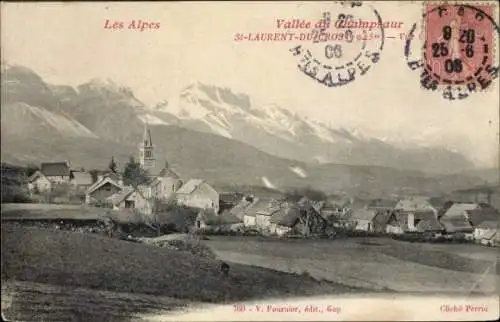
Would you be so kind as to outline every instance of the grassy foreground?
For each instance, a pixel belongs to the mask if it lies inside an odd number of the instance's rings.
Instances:
[[[232,263],[229,276],[225,277],[219,274],[220,261],[196,257],[188,253],[98,236],[66,231],[59,231],[13,226],[3,222],[2,227],[2,246],[1,250],[2,282],[12,283],[16,281],[34,282],[56,286],[73,288],[77,287],[104,291],[121,292],[129,294],[143,294],[169,297],[190,302],[233,303],[237,301],[270,297],[296,296],[349,293],[364,290],[325,281],[318,281],[309,276],[282,272],[269,269]],[[44,296],[45,310],[51,306],[56,297]],[[26,301],[28,297],[19,295],[14,301]],[[99,298],[94,298],[93,302],[100,303]],[[143,310],[150,310],[147,305]]]

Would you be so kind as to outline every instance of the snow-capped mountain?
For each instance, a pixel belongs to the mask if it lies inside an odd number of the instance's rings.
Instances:
[[[23,164],[60,160],[67,160],[89,169],[106,167],[111,156],[123,161],[138,153],[137,145],[141,139],[145,123],[150,124],[159,159],[166,158],[177,171],[187,178],[200,178],[226,186],[238,185],[261,186],[279,190],[310,185],[328,191],[358,191],[380,194],[401,191],[441,191],[469,186],[478,180],[467,176],[431,176],[408,168],[419,169],[431,164],[437,169],[459,170],[468,164],[461,155],[444,150],[399,149],[388,143],[365,137],[353,130],[331,128],[321,123],[308,119],[275,105],[254,106],[247,95],[234,93],[230,90],[198,83],[186,88],[176,97],[150,108],[135,97],[131,89],[108,81],[93,80],[76,87],[49,84],[33,71],[21,66],[2,66],[2,141],[2,161]],[[347,165],[327,164],[333,160],[339,160]],[[386,167],[369,166],[377,163]],[[297,161],[301,160],[315,161],[311,163]]]
[[[434,148],[409,144],[394,144],[390,142],[368,137],[356,129],[334,128],[315,120],[310,119],[275,104],[263,105],[254,105],[248,95],[233,92],[229,89],[196,82],[185,88],[178,94],[160,103],[153,108],[142,111],[142,120],[148,119],[157,124],[161,123],[172,124],[199,131],[215,134],[249,144],[264,151],[278,156],[306,162],[388,166],[397,168],[418,169],[435,172],[452,171],[469,168],[473,165],[460,154],[443,148]],[[429,163],[429,158],[435,162]]]

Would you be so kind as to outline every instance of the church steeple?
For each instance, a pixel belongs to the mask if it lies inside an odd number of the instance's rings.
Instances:
[[[140,163],[143,168],[147,170],[155,167],[156,161],[154,151],[154,146],[152,142],[152,138],[150,130],[148,125],[146,122],[143,137],[140,147]]]

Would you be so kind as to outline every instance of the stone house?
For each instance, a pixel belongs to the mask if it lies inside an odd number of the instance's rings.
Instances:
[[[191,208],[202,209],[212,209],[216,215],[219,211],[219,195],[217,191],[205,181],[198,179],[191,179],[177,190],[175,193],[175,197],[177,201],[180,205],[184,205]]]

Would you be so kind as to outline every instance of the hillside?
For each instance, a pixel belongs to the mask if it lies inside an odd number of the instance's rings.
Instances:
[[[168,162],[183,178],[201,178],[219,186],[248,185],[280,190],[301,186],[312,186],[330,193],[365,194],[369,196],[415,193],[438,194],[483,183],[473,175],[429,175],[419,170],[408,169],[382,160],[379,156],[394,158],[405,164],[415,163],[439,166],[445,160],[447,171],[458,168],[452,165],[458,159],[451,155],[442,159],[444,155],[433,150],[426,151],[436,158],[425,156],[426,162],[420,161],[422,155],[398,150],[388,144],[345,129],[331,129],[320,123],[302,118],[284,108],[275,106],[253,107],[248,96],[197,83],[185,90],[178,103],[175,115],[163,105],[150,109],[136,98],[130,89],[110,81],[93,80],[76,87],[46,84],[36,73],[24,67],[10,65],[2,73],[2,161],[21,165],[69,159],[75,167],[104,169],[113,155],[121,168],[131,155],[137,155],[145,121],[151,125],[158,163]],[[348,158],[339,158],[337,162],[325,162],[329,159],[321,157],[322,162],[294,161],[295,157],[285,158],[278,156],[287,149],[307,158],[317,156],[314,151],[303,149],[315,147],[324,152],[335,153],[349,147]],[[220,131],[211,131],[216,128],[214,122],[231,131],[225,135]],[[194,121],[204,127],[192,126]],[[172,109],[172,101],[165,105]],[[358,162],[350,158],[357,155]],[[255,140],[251,143],[243,138]]]
[[[178,304],[182,301],[191,302],[231,303],[252,299],[261,299],[269,297],[351,293],[359,289],[330,282],[320,282],[310,277],[232,263],[229,277],[224,277],[219,274],[220,261],[196,257],[187,253],[141,244],[72,232],[16,227],[2,223],[2,259],[2,284],[13,280],[49,284],[54,287],[61,286],[117,292],[152,295],[175,298]],[[144,312],[158,308],[145,306],[138,309]],[[57,304],[51,301],[47,303],[46,310]],[[16,298],[17,303],[29,300],[25,298]]]
[[[271,154],[290,159],[316,163],[335,163],[357,165],[373,165],[438,173],[449,173],[471,168],[473,164],[460,154],[440,147],[418,146],[410,142],[396,146],[382,140],[364,135],[360,130],[342,127],[336,128],[298,114],[285,107],[273,104],[261,105],[254,104],[249,96],[244,93],[235,93],[230,89],[198,82],[194,82],[166,101],[162,102],[153,108],[144,111],[144,119],[154,120],[156,123],[175,124],[191,129],[219,135],[246,143]]]

